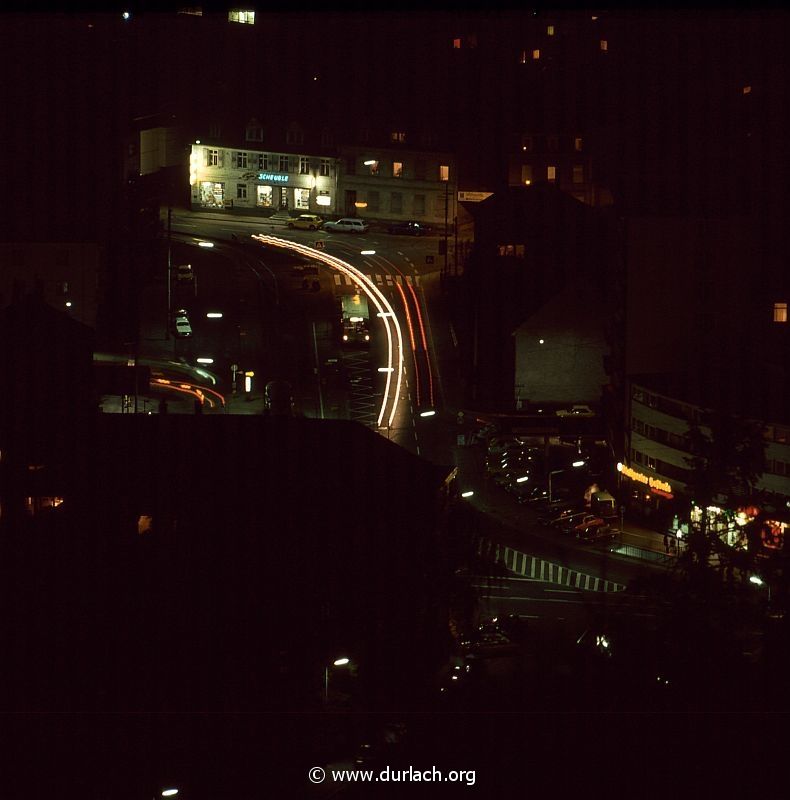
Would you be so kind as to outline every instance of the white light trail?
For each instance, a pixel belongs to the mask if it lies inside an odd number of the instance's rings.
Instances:
[[[251,237],[263,244],[267,244],[296,252],[311,259],[320,261],[340,271],[364,288],[366,294],[376,307],[379,316],[383,319],[388,343],[388,355],[387,360],[388,370],[382,404],[376,424],[381,428],[392,386],[392,374],[395,370],[393,348],[393,338],[390,323],[394,326],[398,344],[398,353],[397,374],[388,425],[392,425],[400,398],[403,378],[403,338],[399,323],[392,307],[387,299],[372,280],[365,274],[347,262],[312,247],[265,234],[258,234]]]

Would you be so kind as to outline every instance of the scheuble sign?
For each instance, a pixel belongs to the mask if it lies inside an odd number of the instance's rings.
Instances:
[[[265,173],[258,173],[258,179],[262,181],[266,181],[278,183],[286,183],[289,179],[288,175]]]

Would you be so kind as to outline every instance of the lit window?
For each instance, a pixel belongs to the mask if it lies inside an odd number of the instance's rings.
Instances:
[[[515,256],[515,246],[512,244],[505,245],[498,245],[498,255],[502,257],[511,256]]]
[[[773,322],[786,323],[788,320],[788,304],[785,302],[774,302],[773,317]]]
[[[532,165],[522,165],[521,170],[521,182],[526,185],[530,185],[532,181]]]
[[[295,206],[299,209],[309,209],[309,201],[310,189],[303,189],[297,188],[294,190]]]
[[[287,155],[279,155],[279,171],[284,172],[289,172],[289,159]]]
[[[330,163],[329,159],[321,159],[320,163],[319,172],[320,176],[326,177],[330,175]]]
[[[523,258],[525,254],[525,246],[522,244],[516,244],[515,247],[515,256],[518,258]]]
[[[247,168],[247,163],[248,161],[246,152],[236,152],[236,168]]]
[[[405,132],[398,132],[396,131],[391,133],[391,141],[395,142],[399,142],[401,143],[405,142],[405,136],[406,136]]]
[[[391,193],[390,202],[391,206],[390,211],[393,213],[402,213],[402,193]]]
[[[453,41],[453,49],[461,49],[461,39],[459,38],[454,38]]]
[[[547,180],[552,182],[556,180],[556,167],[552,165],[547,167]]]
[[[216,149],[210,149],[206,151],[207,153],[207,166],[218,166],[219,162],[219,151]]]
[[[262,170],[267,170],[270,168],[269,163],[269,153],[262,153],[258,155],[258,168]]]
[[[549,36],[553,36],[554,34],[554,27],[553,25],[549,25],[548,27],[547,25],[547,35]]]
[[[439,181],[449,181],[449,166],[445,165],[440,165],[439,170]]]
[[[540,57],[540,50],[535,48],[532,52],[532,59],[537,61]]]
[[[377,160],[372,162],[369,166],[370,166],[370,174],[373,175],[378,175],[379,173],[379,163]]]
[[[579,184],[584,182],[584,170],[583,166],[576,165],[573,166],[572,179],[573,183]]]
[[[230,10],[228,16],[229,21],[238,23],[249,24],[254,24],[255,20],[255,12],[250,10]]]
[[[600,40],[600,50],[604,52],[608,51],[608,44],[607,40]]]
[[[299,157],[299,174],[305,175],[309,174],[309,161],[307,157]]]
[[[745,86],[744,86],[742,91],[744,95],[751,93],[752,87],[749,85]]]
[[[519,62],[524,65],[527,61],[527,52],[522,50],[519,58]]]
[[[574,148],[577,152],[582,150],[582,137],[575,137],[574,142]]]
[[[247,188],[246,184],[237,184],[237,199],[247,199]]]
[[[392,171],[393,177],[399,178],[402,177],[403,170],[403,166],[402,162],[393,162]]]

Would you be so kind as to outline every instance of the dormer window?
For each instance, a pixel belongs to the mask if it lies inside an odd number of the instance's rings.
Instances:
[[[263,128],[257,121],[253,120],[248,123],[246,129],[245,138],[247,142],[254,141],[263,142]]]
[[[401,143],[405,142],[406,135],[405,132],[397,131],[393,131],[391,134],[391,141]]]
[[[788,319],[788,302],[775,302],[773,308],[773,321],[779,323],[787,323]]]
[[[294,127],[287,129],[286,136],[286,140],[287,144],[299,145],[303,144],[304,136],[303,132],[301,129]]]

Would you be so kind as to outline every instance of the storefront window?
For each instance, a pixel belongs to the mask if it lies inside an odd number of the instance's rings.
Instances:
[[[224,208],[224,183],[218,183],[205,181],[200,183],[200,203],[202,207],[219,208]]]
[[[296,208],[301,209],[305,209],[309,208],[309,200],[310,190],[297,188],[295,191],[295,204]]]
[[[273,194],[271,186],[257,186],[257,192],[256,205],[260,207],[272,207],[273,203],[273,199],[272,198]]]

